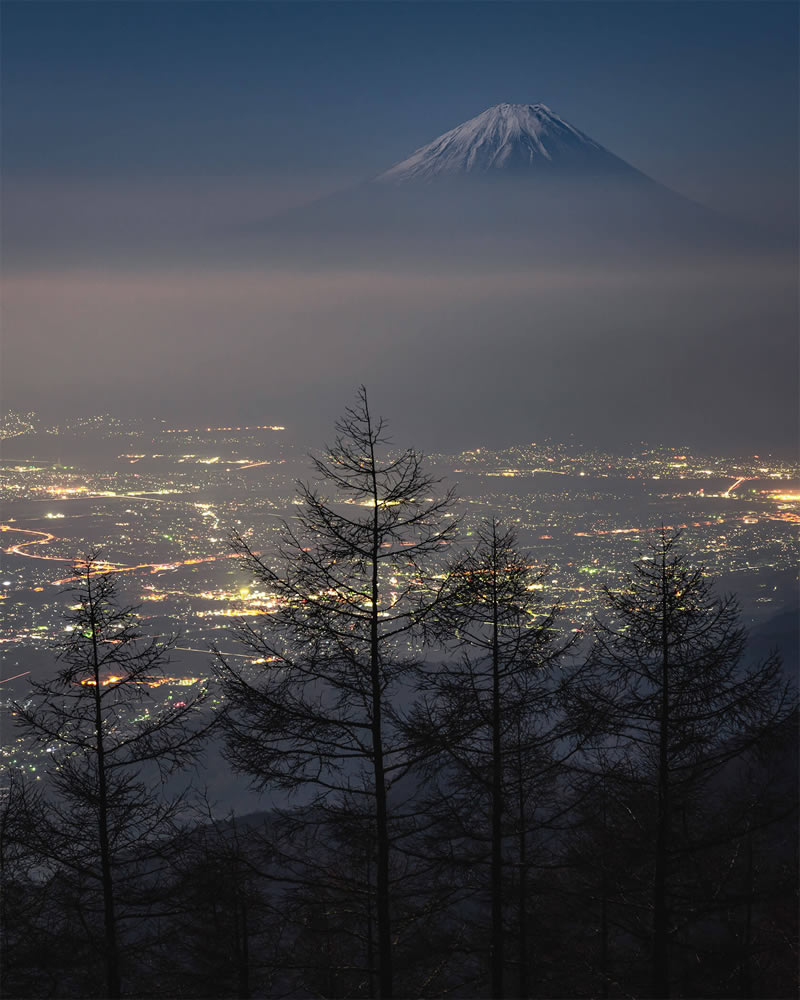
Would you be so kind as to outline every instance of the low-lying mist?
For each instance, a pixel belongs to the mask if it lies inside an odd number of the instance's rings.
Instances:
[[[173,227],[144,223],[130,240],[111,212],[105,231],[96,211],[90,249],[71,220],[76,252],[70,255],[66,235],[34,268],[12,231],[5,295],[3,396],[7,409],[39,410],[53,418],[98,411],[181,419],[240,421],[263,417],[286,424],[299,440],[317,441],[359,383],[367,384],[377,407],[393,418],[398,435],[428,449],[525,442],[549,434],[617,448],[642,438],[733,451],[794,452],[797,387],[797,253],[792,245],[716,215],[646,179],[629,188],[571,179],[533,184],[516,179],[505,183],[473,182],[402,188],[370,183],[284,213],[223,225],[210,209],[214,224],[190,226],[185,203]]]
[[[104,411],[181,418],[244,420],[264,415],[315,441],[359,383],[368,384],[378,407],[421,446],[439,448],[534,440],[543,435],[576,434],[581,440],[614,446],[641,439],[687,442],[720,449],[789,450],[794,443],[797,376],[797,305],[794,272],[788,259],[722,262],[716,257],[662,268],[558,267],[483,274],[281,269],[237,271],[204,268],[122,272],[97,268],[9,277],[5,290],[3,399],[9,409],[37,409],[52,416]]]

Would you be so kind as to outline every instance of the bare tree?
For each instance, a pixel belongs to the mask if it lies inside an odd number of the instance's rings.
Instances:
[[[257,676],[220,658],[220,674],[231,709],[225,717],[229,760],[237,770],[251,775],[257,786],[312,791],[317,806],[341,800],[342,794],[367,801],[374,826],[378,989],[382,998],[393,996],[390,857],[392,841],[388,792],[409,769],[408,753],[395,725],[395,698],[414,661],[417,630],[440,601],[444,582],[435,578],[436,558],[457,530],[450,496],[424,469],[421,455],[411,450],[388,455],[384,421],[373,419],[364,387],[338,423],[336,439],[321,458],[313,458],[316,482],[298,485],[299,508],[294,523],[286,523],[276,568],[254,552],[246,538],[235,536],[233,545],[254,577],[277,599],[277,609],[256,628],[245,622],[236,630],[242,643],[269,664]]]
[[[579,692],[583,711],[605,729],[606,739],[597,745],[594,759],[609,785],[624,780],[631,790],[625,797],[630,814],[640,826],[639,838],[650,836],[652,927],[651,989],[653,997],[669,997],[671,988],[670,948],[679,927],[673,907],[679,882],[678,866],[703,849],[704,839],[699,828],[703,800],[729,763],[743,756],[787,717],[794,702],[777,655],[755,664],[745,663],[746,635],[734,597],[716,598],[703,568],[690,565],[679,543],[680,534],[662,528],[652,545],[617,591],[605,588],[608,616],[595,622],[591,667]]]
[[[442,797],[452,804],[459,796],[465,808],[458,823],[467,840],[488,840],[491,919],[490,950],[491,997],[504,997],[504,915],[507,871],[511,869],[511,833],[515,844],[519,995],[527,996],[529,963],[527,949],[529,845],[533,811],[539,809],[538,824],[555,820],[554,779],[559,767],[573,751],[574,735],[560,706],[560,695],[570,671],[557,670],[570,643],[557,640],[556,621],[559,607],[544,607],[539,590],[546,571],[518,548],[514,532],[491,520],[482,525],[476,545],[451,568],[451,597],[436,620],[441,633],[457,649],[454,658],[425,674],[426,695],[412,714],[410,732],[424,750],[442,788]],[[484,813],[475,804],[485,805],[488,833],[482,834],[475,819]]]
[[[17,770],[3,771],[0,793],[0,997],[52,995],[66,987],[61,960],[64,947],[80,956],[80,948],[74,932],[70,933],[56,903],[56,894],[50,871],[39,866],[35,846],[38,824],[43,813],[39,782]]]
[[[183,828],[168,885],[168,905],[163,908],[158,924],[153,979],[170,997],[235,997],[245,1000],[251,996],[283,992],[275,982],[276,973],[288,956],[281,955],[286,930],[285,903],[281,889],[284,881],[273,870],[274,849],[271,817],[255,814],[241,819],[231,813],[221,818],[205,796],[199,802],[194,824]]]
[[[153,765],[164,774],[190,761],[200,749],[202,736],[214,722],[199,711],[207,693],[205,688],[160,708],[153,703],[149,684],[159,681],[175,640],[147,637],[138,624],[136,609],[119,603],[116,581],[94,552],[74,566],[75,582],[69,591],[78,602],[68,614],[65,637],[59,644],[60,669],[52,680],[32,682],[30,696],[15,705],[16,721],[42,753],[49,755],[48,798],[34,846],[41,857],[69,872],[84,885],[100,887],[103,928],[99,946],[105,970],[106,996],[116,999],[121,993],[119,896],[141,886],[142,870],[158,864],[159,844],[178,805],[165,799],[148,784],[146,770]],[[88,925],[89,935],[95,937],[95,927]]]

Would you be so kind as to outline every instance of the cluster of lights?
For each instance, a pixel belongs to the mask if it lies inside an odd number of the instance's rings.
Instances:
[[[100,686],[104,687],[122,682],[126,682],[150,688],[157,688],[164,685],[191,686],[199,682],[200,678],[196,677],[166,677],[166,676],[130,678],[118,675],[108,675],[100,679]],[[97,686],[95,678],[87,678],[80,681],[79,685],[92,687]]]
[[[171,434],[204,433],[221,432],[236,432],[258,430],[285,431],[286,427],[281,425],[255,425],[251,426],[239,426],[213,427],[199,428],[165,429],[164,433]]]

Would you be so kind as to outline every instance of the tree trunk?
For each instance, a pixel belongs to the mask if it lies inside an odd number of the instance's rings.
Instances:
[[[601,993],[602,998],[608,998],[610,994],[608,923],[608,878],[607,871],[604,864],[601,880],[600,951]]]
[[[657,825],[653,897],[653,943],[652,988],[653,996],[659,1000],[666,1000],[670,995],[668,907],[667,902],[667,870],[669,847],[670,807],[669,796],[668,755],[669,727],[669,652],[668,601],[665,547],[662,543],[661,571],[662,606],[661,665],[661,699],[659,725],[659,751]]]
[[[377,850],[376,893],[379,969],[379,994],[382,1000],[388,1000],[392,997],[393,987],[391,934],[389,896],[389,842],[386,793],[382,741],[380,727],[380,695],[373,696],[373,711],[372,742],[374,757]],[[375,684],[374,674],[378,672],[373,670],[373,687]]]
[[[240,927],[240,945],[238,951],[238,1000],[247,1000],[251,997],[250,984],[249,953],[249,919],[247,902],[244,896],[244,891],[239,886],[239,891],[242,895],[241,901],[237,901],[237,921]]]
[[[392,948],[390,914],[388,813],[383,753],[382,712],[382,680],[380,660],[378,623],[379,603],[379,499],[375,471],[374,448],[371,443],[371,456],[374,511],[371,560],[372,567],[370,657],[372,704],[371,728],[375,790],[377,858],[376,873],[376,898],[379,974],[379,994],[382,1000],[389,1000],[393,994]]]
[[[367,950],[367,962],[369,985],[369,996],[374,997],[376,993],[375,971],[373,914],[372,897],[372,875],[370,859],[370,853],[372,849],[371,838],[367,844],[366,891]]]
[[[519,829],[518,842],[519,864],[518,899],[518,995],[521,1000],[526,1000],[529,992],[528,917],[527,904],[527,851],[525,817],[525,801],[523,779],[523,770],[521,746],[521,735],[519,733],[517,759],[519,788],[518,793],[518,809]]]
[[[746,1000],[750,1000],[753,996],[752,968],[751,963],[752,933],[752,919],[754,888],[753,867],[753,844],[752,833],[748,831],[747,842],[747,856],[745,904],[745,916],[740,963],[740,996]]]
[[[603,821],[602,831],[601,880],[600,949],[601,996],[608,999],[610,992],[609,943],[608,901],[609,887],[608,862],[607,855],[607,813],[606,790],[604,785],[602,813]]]
[[[491,711],[492,731],[491,858],[491,908],[492,918],[490,962],[491,968],[491,996],[496,1000],[504,996],[503,979],[503,930],[502,839],[502,815],[503,811],[502,788],[503,768],[501,738],[499,626],[498,618],[496,526],[493,522],[493,564],[492,587],[493,606],[492,635],[492,706]]]
[[[92,630],[92,643],[95,716],[95,730],[98,776],[98,832],[101,867],[101,881],[103,894],[106,985],[109,1000],[116,1000],[121,996],[121,991],[110,845],[108,829],[108,798],[101,698],[101,679],[99,671],[99,654],[97,642],[97,624],[92,594],[90,567],[87,567],[87,600],[90,616],[90,626]]]

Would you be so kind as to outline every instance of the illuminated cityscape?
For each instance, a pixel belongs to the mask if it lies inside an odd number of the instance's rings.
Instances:
[[[180,634],[167,679],[159,683],[158,697],[169,699],[210,673],[211,645],[234,657],[245,657],[230,637],[230,623],[240,618],[269,615],[276,597],[253,586],[227,542],[234,529],[268,556],[280,534],[283,518],[292,519],[297,480],[310,476],[304,449],[292,443],[282,425],[174,428],[160,422],[128,423],[103,416],[66,427],[43,426],[32,413],[6,419],[0,532],[3,566],[0,588],[4,625],[2,640],[4,705],[23,694],[28,678],[53,669],[53,644],[63,631],[73,561],[94,548],[124,584],[124,594],[153,633]],[[800,521],[800,468],[766,456],[718,457],[693,454],[686,449],[639,447],[615,456],[546,440],[497,452],[481,448],[428,459],[437,477],[457,490],[462,539],[467,545],[483,519],[495,514],[515,529],[534,560],[550,570],[542,587],[544,601],[562,605],[565,627],[583,630],[600,607],[600,585],[614,585],[660,525],[683,529],[687,547],[724,590],[736,592],[751,628],[794,606],[797,528]]]

